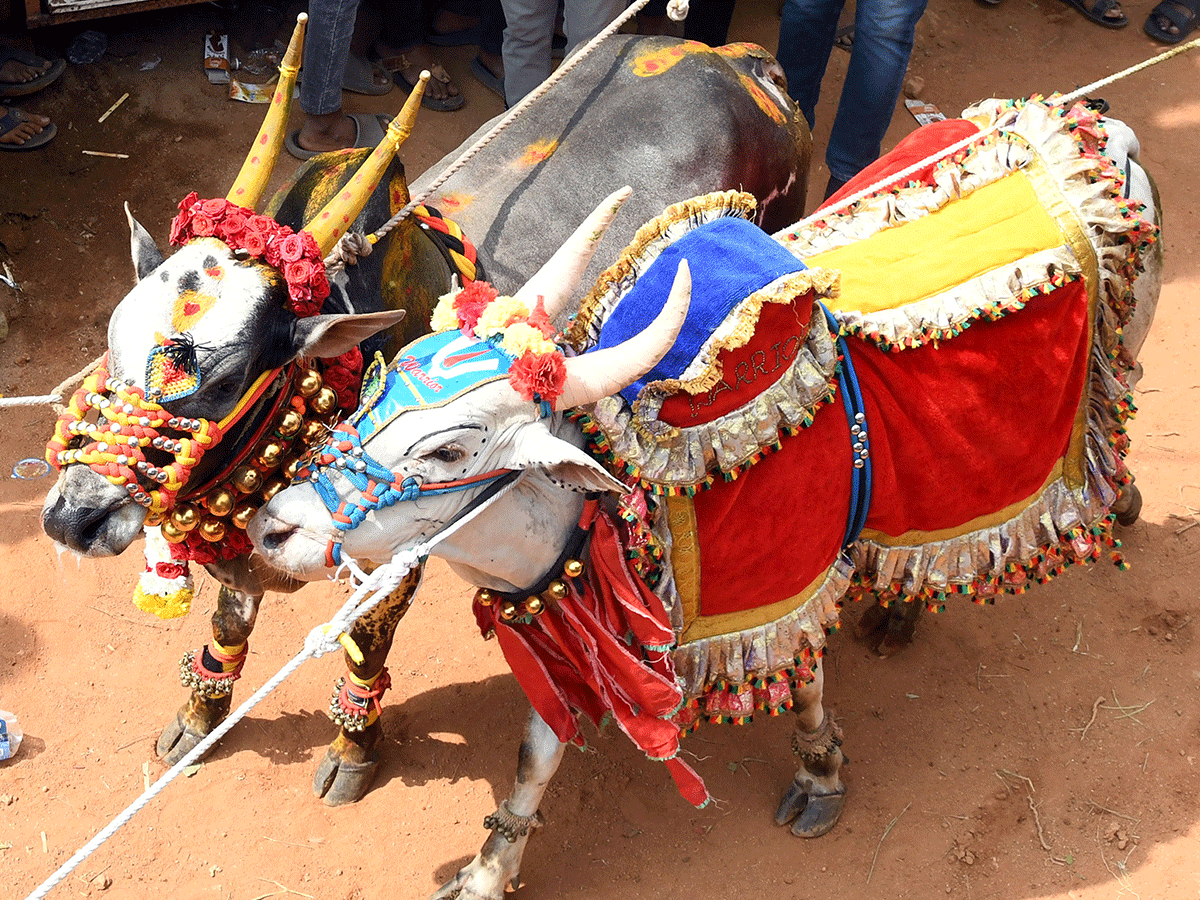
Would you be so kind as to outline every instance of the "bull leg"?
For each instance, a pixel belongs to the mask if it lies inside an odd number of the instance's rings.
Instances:
[[[352,625],[349,636],[358,653],[357,659],[346,651],[347,674],[339,683],[331,705],[331,713],[341,727],[314,774],[313,792],[329,806],[346,805],[357,801],[367,792],[379,762],[378,745],[382,737],[379,699],[391,683],[384,664],[392,644],[397,624],[409,608],[421,580],[422,570],[419,566],[410,572],[396,589]]]
[[[916,601],[905,602],[897,598],[886,607],[874,602],[865,609],[855,628],[855,634],[858,639],[872,647],[878,655],[885,658],[901,650],[913,641],[916,626],[921,614],[922,604]]]
[[[781,800],[775,819],[779,826],[791,824],[792,835],[810,838],[822,836],[834,827],[841,815],[846,789],[839,776],[840,766],[846,761],[841,749],[841,731],[822,706],[823,671],[818,660],[813,666],[814,678],[810,683],[795,686],[792,691],[797,724],[792,740],[794,751],[801,761],[793,781]]]
[[[233,682],[238,678],[247,653],[247,641],[253,628],[262,596],[249,594],[221,586],[218,596],[217,608],[212,617],[212,643],[198,651],[190,651],[180,662],[181,681],[191,689],[191,696],[160,735],[156,749],[163,764],[173,765],[185,756],[225,718],[231,707]]]
[[[538,807],[548,784],[561,762],[566,745],[560,742],[552,730],[536,712],[531,712],[519,756],[517,777],[512,796],[501,803],[497,811],[485,819],[484,825],[493,831],[475,858],[434,894],[432,900],[501,900],[507,887],[515,890],[519,885],[519,868],[530,833],[543,823]]]

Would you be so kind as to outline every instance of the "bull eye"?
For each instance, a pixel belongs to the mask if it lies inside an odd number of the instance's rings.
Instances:
[[[220,380],[215,386],[214,390],[221,398],[226,398],[235,394],[238,389],[240,382],[236,377],[231,376]]]
[[[426,458],[436,459],[444,463],[454,463],[463,458],[464,454],[462,450],[456,447],[448,446],[443,446],[426,455]]]

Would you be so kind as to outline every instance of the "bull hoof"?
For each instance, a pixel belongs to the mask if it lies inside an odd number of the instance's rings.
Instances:
[[[917,622],[920,618],[921,604],[914,602],[892,602],[887,608],[875,603],[865,609],[855,628],[856,638],[867,644],[880,656],[885,658],[904,649],[913,642]]]
[[[231,700],[229,696],[213,699],[201,697],[194,694],[163,730],[156,745],[156,753],[163,764],[171,767],[181,760],[199,744],[228,714]]]
[[[363,732],[349,733],[342,729],[329,747],[314,776],[313,791],[327,806],[339,806],[351,804],[362,798],[369,789],[379,762],[378,754],[373,750],[382,734],[381,728],[376,721]]]
[[[1115,515],[1117,524],[1127,528],[1137,522],[1142,508],[1142,497],[1136,485],[1130,483],[1123,488],[1116,502],[1113,506],[1112,511]]]
[[[837,789],[831,792],[822,792],[811,779],[798,777],[790,786],[782,799],[775,817],[776,824],[782,826],[792,823],[791,833],[797,837],[816,838],[828,833],[838,822],[843,811],[846,788],[839,782]]]

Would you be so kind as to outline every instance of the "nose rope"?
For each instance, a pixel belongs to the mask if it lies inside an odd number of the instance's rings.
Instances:
[[[330,540],[326,549],[326,564],[333,569],[342,565],[341,547],[347,533],[360,525],[370,512],[388,507],[400,502],[415,500],[422,495],[433,496],[484,487],[512,474],[516,470],[501,468],[462,479],[440,482],[422,483],[413,475],[402,477],[373,458],[363,449],[357,429],[348,423],[343,423],[334,430],[329,441],[314,454],[310,461],[299,467],[293,483],[310,482],[328,511],[339,534]],[[331,479],[329,469],[341,473],[356,489],[358,495],[342,501]]]

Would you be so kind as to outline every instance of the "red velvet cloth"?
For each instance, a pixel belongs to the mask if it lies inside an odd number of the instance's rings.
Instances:
[[[599,725],[610,715],[639,748],[653,759],[665,761],[684,799],[701,807],[710,799],[701,778],[678,757],[680,734],[673,718],[685,701],[675,679],[671,650],[675,637],[663,605],[644,582],[632,572],[625,557],[621,531],[606,514],[600,513],[593,524],[589,563],[582,577],[568,582],[570,594],[528,622],[507,623],[498,617],[495,607],[474,603],[475,615],[484,635],[494,632],[510,666],[534,708],[563,742],[583,744],[575,716],[578,709]]]
[[[952,528],[1032,496],[1046,481],[1055,463],[1065,456],[1087,378],[1091,326],[1088,319],[1086,287],[1075,281],[1047,295],[1032,298],[1024,309],[994,321],[979,321],[951,340],[891,354],[853,336],[846,339],[864,394],[872,457],[873,498],[866,526],[890,535]]]

